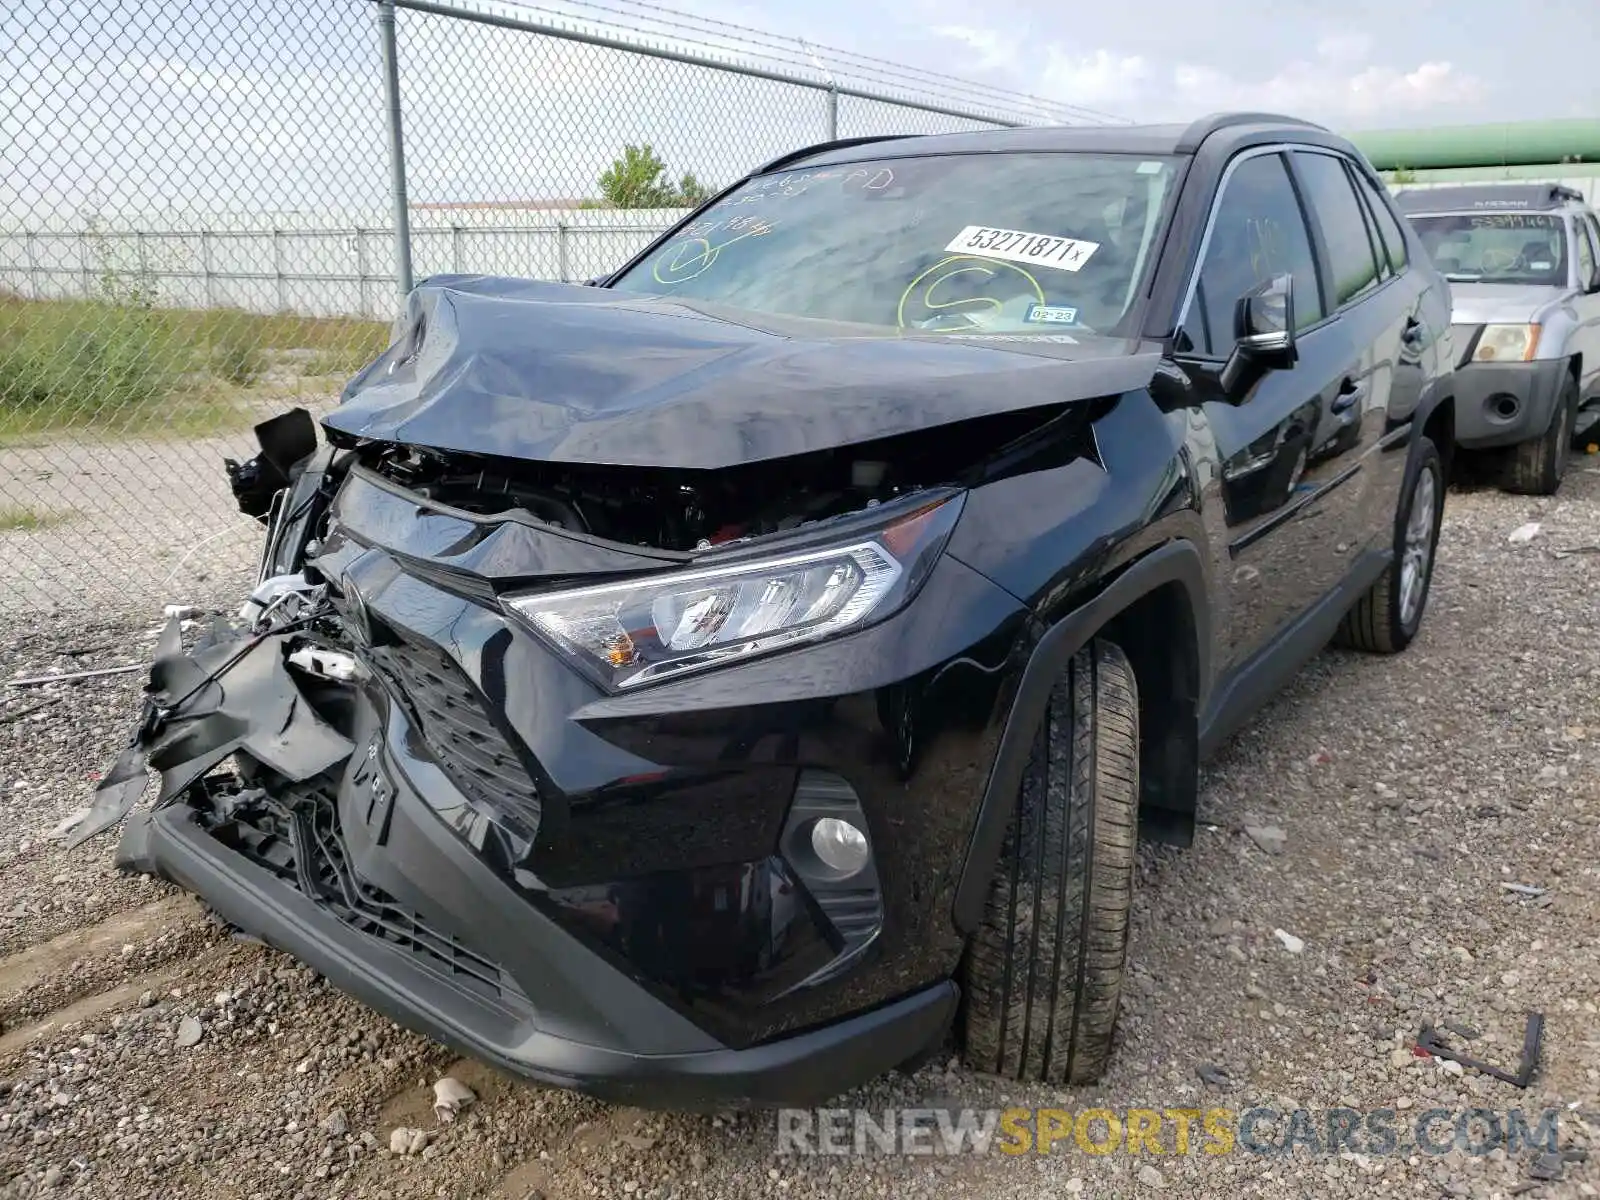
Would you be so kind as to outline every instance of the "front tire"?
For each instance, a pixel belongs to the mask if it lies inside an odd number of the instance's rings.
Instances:
[[[1346,615],[1335,636],[1335,645],[1387,655],[1404,651],[1419,631],[1430,587],[1444,500],[1444,479],[1440,454],[1430,439],[1421,438],[1408,472],[1396,516],[1392,560],[1381,576]]]
[[[1519,494],[1552,495],[1559,489],[1571,454],[1571,445],[1579,400],[1578,381],[1568,374],[1558,396],[1550,426],[1542,436],[1513,446],[1507,450],[1502,485],[1508,491]]]
[[[1120,647],[1098,639],[1077,652],[1054,689],[1033,746],[980,927],[974,935],[964,969],[966,1061],[974,1068],[1019,1080],[1087,1084],[1099,1078],[1109,1061],[1124,969],[1133,883],[1139,785],[1139,722],[1136,677]]]

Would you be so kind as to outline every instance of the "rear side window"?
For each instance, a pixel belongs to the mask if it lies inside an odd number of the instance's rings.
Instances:
[[[1341,307],[1377,285],[1378,270],[1364,215],[1340,158],[1329,155],[1296,150],[1295,159],[1305,186],[1307,207],[1321,227],[1327,246],[1334,304]]]
[[[1313,253],[1304,217],[1282,156],[1270,153],[1245,159],[1234,168],[1219,199],[1193,297],[1178,338],[1178,349],[1216,357],[1224,357],[1236,338],[1234,319],[1238,302],[1250,289],[1280,274],[1293,275],[1296,326],[1302,328],[1321,319],[1322,313]]]
[[[1581,216],[1575,219],[1574,229],[1579,285],[1588,288],[1594,276],[1595,261],[1590,238],[1586,235],[1589,231],[1587,222]]]
[[[1397,274],[1407,265],[1407,254],[1405,240],[1397,219],[1379,189],[1360,171],[1352,169],[1350,173],[1356,179],[1358,188],[1364,192],[1370,208],[1376,220],[1383,250],[1391,267]]]

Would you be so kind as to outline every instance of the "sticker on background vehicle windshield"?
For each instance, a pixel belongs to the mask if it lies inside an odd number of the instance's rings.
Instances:
[[[1071,325],[1077,323],[1078,309],[1074,307],[1033,304],[1028,308],[1023,321],[1030,323],[1065,324]]]
[[[945,251],[964,253],[1075,272],[1080,269],[1099,248],[1099,243],[1059,236],[1016,230],[968,225],[944,247]]]

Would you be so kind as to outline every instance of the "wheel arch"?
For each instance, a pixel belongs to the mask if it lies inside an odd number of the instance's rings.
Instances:
[[[1185,845],[1192,837],[1198,778],[1198,718],[1210,677],[1210,623],[1205,568],[1199,549],[1190,541],[1174,539],[1150,551],[1108,580],[1094,596],[1049,624],[1037,638],[1017,688],[971,834],[953,906],[953,917],[958,930],[969,935],[979,924],[1033,739],[1055,684],[1074,654],[1097,635],[1114,639],[1128,657],[1139,689],[1141,732],[1141,832],[1158,840]]]

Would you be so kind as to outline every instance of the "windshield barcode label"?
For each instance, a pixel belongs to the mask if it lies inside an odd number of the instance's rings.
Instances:
[[[946,252],[967,254],[1070,271],[1078,271],[1098,249],[1100,244],[1066,237],[992,227],[966,226],[944,248]]]

